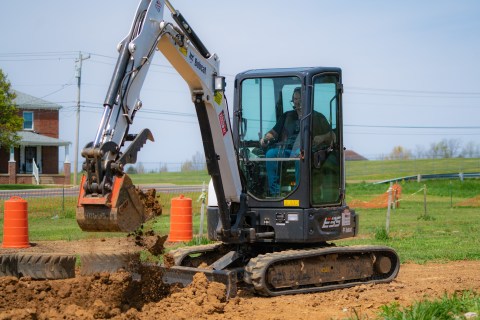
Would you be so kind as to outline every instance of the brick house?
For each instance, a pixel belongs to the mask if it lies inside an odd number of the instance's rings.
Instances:
[[[0,148],[0,184],[70,184],[70,163],[68,157],[68,148],[71,143],[59,139],[59,111],[62,106],[26,94],[18,91],[14,91],[18,97],[14,100],[19,110],[19,114],[23,119],[23,130],[17,133],[21,138],[19,146],[8,150],[4,148]],[[62,175],[59,172],[59,147],[65,147],[65,156]]]

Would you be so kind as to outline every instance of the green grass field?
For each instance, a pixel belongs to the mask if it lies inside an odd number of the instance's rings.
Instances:
[[[448,158],[446,159],[426,159],[404,160],[383,160],[351,161],[346,162],[346,175],[347,181],[378,181],[395,178],[420,174],[461,173],[480,172],[480,158]]]
[[[421,263],[428,261],[441,261],[471,259],[480,260],[480,223],[479,219],[480,207],[455,207],[457,203],[480,194],[480,180],[452,181],[451,186],[449,181],[438,180],[440,181],[430,181],[420,184],[413,182],[403,183],[402,197],[400,203],[400,207],[390,212],[390,232],[387,239],[377,236],[378,232],[386,227],[386,217],[387,209],[356,209],[360,217],[360,232],[357,238],[340,241],[336,244],[378,244],[391,246],[397,250],[402,262],[410,261]],[[388,185],[377,185],[370,187],[366,184],[358,184],[346,189],[348,193],[347,200],[357,198],[367,200],[373,194],[379,194],[383,186],[383,192],[387,191]],[[418,192],[425,184],[427,188],[426,205],[426,214],[423,190]]]
[[[408,307],[402,307],[396,302],[392,303],[388,305],[382,306],[378,319],[401,320],[414,320],[449,319],[453,320],[458,319],[466,319],[465,313],[476,314],[477,316],[470,315],[470,318],[476,319],[480,313],[480,296],[473,292],[466,291],[457,293],[450,296],[446,294],[441,299],[419,301]]]
[[[435,180],[418,183],[410,181],[401,183],[403,189],[400,207],[391,212],[388,237],[380,237],[378,232],[385,228],[386,209],[355,209],[360,217],[360,229],[358,237],[335,242],[339,245],[360,244],[378,244],[391,246],[398,251],[402,262],[411,261],[421,263],[428,261],[441,261],[471,259],[480,260],[480,207],[456,207],[457,203],[480,195],[480,179],[470,179],[462,182],[458,180]],[[41,198],[28,200],[29,214],[29,235],[31,241],[46,240],[75,240],[85,238],[121,236],[121,233],[88,233],[80,231],[75,219],[75,197],[66,197],[64,204],[60,198]],[[367,201],[385,192],[388,188],[388,184],[350,183],[347,186],[347,203],[356,200]],[[163,215],[145,225],[164,235],[169,233],[170,200],[178,194],[159,194],[159,200],[163,207]],[[194,235],[199,232],[201,202],[197,201],[200,193],[185,193],[185,197],[192,198]],[[3,234],[3,201],[0,205],[0,238]],[[427,189],[426,215],[423,189],[425,185]]]
[[[388,237],[381,233],[385,231],[386,209],[355,209],[360,217],[360,229],[358,237],[336,242],[340,245],[355,244],[379,244],[392,246],[398,251],[402,262],[409,261],[419,262],[470,259],[480,259],[480,208],[477,201],[476,207],[456,207],[457,203],[480,195],[480,179],[467,179],[463,181],[455,180],[402,181],[402,196],[399,208],[391,212],[389,231]],[[480,159],[441,159],[436,160],[384,161],[359,161],[347,162],[347,204],[356,200],[367,201],[386,192],[389,184],[375,184],[363,181],[381,180],[415,174],[463,172],[480,172]],[[76,197],[45,197],[28,200],[29,212],[29,233],[31,241],[46,240],[75,240],[85,238],[119,236],[123,234],[115,233],[85,233],[80,230],[75,219],[75,211]],[[145,185],[160,183],[182,185],[197,185],[210,181],[206,170],[180,173],[171,172],[136,175],[130,175],[135,184]],[[161,193],[158,198],[163,207],[163,215],[145,225],[163,234],[169,233],[169,215],[171,198],[179,195]],[[192,199],[194,234],[198,234],[201,204],[198,200],[200,193],[188,193],[184,195]],[[0,238],[3,234],[3,202],[0,202]],[[424,186],[427,190],[426,213],[423,190]]]

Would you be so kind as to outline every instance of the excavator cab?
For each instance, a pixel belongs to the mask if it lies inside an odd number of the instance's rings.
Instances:
[[[342,120],[342,87],[341,68],[312,67],[307,68],[271,69],[250,70],[237,75],[235,82],[235,98],[233,124],[234,143],[238,151],[238,161],[247,194],[247,210],[244,214],[242,228],[249,229],[244,241],[253,242],[297,243],[318,243],[355,236],[358,231],[358,218],[354,210],[350,210],[344,201],[345,189]],[[218,233],[214,228],[220,218],[216,207],[209,207],[209,238],[219,240]]]
[[[324,68],[300,68],[247,71],[237,76],[236,82],[237,86],[235,109],[234,130],[239,151],[239,159],[241,170],[245,178],[249,195],[256,203],[282,203],[286,200],[300,201],[303,208],[331,205],[341,205],[343,198],[343,177],[342,136],[340,120],[341,112],[341,73],[340,69]],[[275,137],[268,142],[262,141],[268,132]]]

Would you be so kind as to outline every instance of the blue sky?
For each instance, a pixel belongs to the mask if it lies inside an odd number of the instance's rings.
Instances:
[[[400,145],[415,152],[443,139],[458,139],[464,145],[470,141],[480,142],[480,1],[428,1],[349,0],[335,1],[311,0],[298,1],[270,0],[254,1],[172,0],[172,4],[185,16],[210,51],[218,54],[221,60],[221,71],[227,78],[227,96],[233,104],[232,81],[236,73],[256,68],[311,66],[335,66],[343,69],[345,146],[371,158],[390,153],[394,146]],[[0,64],[15,89],[62,105],[60,138],[74,143],[76,95],[75,63],[79,50],[91,57],[83,63],[81,97],[82,104],[80,136],[80,147],[94,139],[103,103],[117,56],[116,46],[129,30],[138,2],[133,0],[71,1],[64,0],[32,1],[5,0],[0,3],[0,27],[3,32],[0,48]],[[179,163],[191,158],[197,152],[203,149],[194,110],[187,87],[158,51],[141,94],[144,105],[143,113],[139,114],[131,133],[146,127],[151,129],[157,142],[144,146],[138,160],[145,163]]]

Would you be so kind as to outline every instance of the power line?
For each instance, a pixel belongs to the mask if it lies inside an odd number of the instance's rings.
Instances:
[[[75,58],[71,57],[73,58],[30,58],[12,59],[1,59],[0,57],[0,61],[5,62],[17,62],[36,61],[47,61],[66,60],[74,60]]]
[[[421,133],[417,132],[405,133],[400,133],[396,132],[394,133],[390,132],[392,133],[381,133],[382,135],[389,136],[445,136],[445,133]],[[347,131],[348,130],[344,131],[344,135],[374,135],[378,136],[380,134],[377,132],[355,132]],[[448,136],[480,136],[480,133],[449,133]]]
[[[449,109],[456,108],[454,109],[461,108],[478,108],[478,106],[474,105],[467,105],[457,104],[453,105],[437,104],[426,105],[426,104],[394,103],[369,102],[363,102],[351,101],[353,102],[348,102],[348,105],[344,105],[344,109],[347,108],[352,105],[364,105],[367,107],[380,107],[382,108],[386,106],[396,107],[397,108],[412,107],[419,108],[417,107],[424,108],[451,108]]]
[[[345,127],[352,127],[373,128],[379,128],[400,129],[480,129],[480,126],[409,126],[403,125],[405,126],[389,125],[366,125],[348,124],[344,124]]]
[[[40,99],[42,99],[54,94],[74,84],[70,83],[66,83],[64,84],[63,84],[61,88],[52,92],[41,97]]]
[[[77,51],[50,51],[45,52],[10,52],[0,53],[0,56],[32,56],[57,55],[73,55],[73,56],[77,55]]]
[[[399,93],[420,94],[429,94],[450,95],[480,95],[480,92],[464,92],[442,91],[437,91],[415,90],[393,89],[372,88],[358,87],[350,87],[346,86],[347,90],[349,87],[350,89],[366,91],[370,91],[391,92]]]
[[[175,120],[158,117],[152,116],[142,116],[141,114],[137,114],[135,117],[135,119],[155,120],[158,121],[165,121],[177,123],[196,124],[198,124],[198,122],[194,121],[189,121]],[[88,113],[93,114],[100,115],[103,113],[98,111],[87,110],[83,109],[82,112],[84,113]]]

